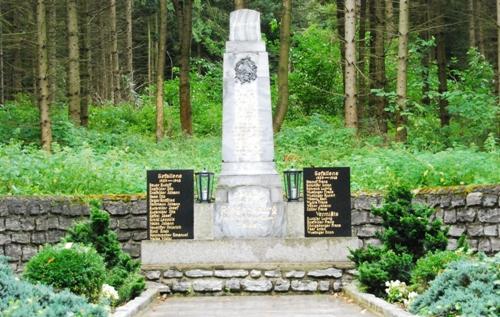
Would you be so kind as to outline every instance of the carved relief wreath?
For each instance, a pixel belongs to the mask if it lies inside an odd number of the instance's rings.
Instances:
[[[235,77],[236,81],[241,83],[242,84],[249,83],[257,79],[257,66],[254,61],[252,61],[250,57],[246,57],[238,61],[235,67]]]

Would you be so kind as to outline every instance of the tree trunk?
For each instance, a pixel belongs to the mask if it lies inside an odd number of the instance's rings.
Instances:
[[[52,103],[56,100],[57,88],[57,23],[57,4],[56,0],[49,0],[49,6],[47,12],[49,19],[47,20],[48,36],[48,64],[49,96],[49,102]]]
[[[496,0],[497,14],[497,75],[497,91],[499,95],[498,99],[499,105],[500,103],[500,0]]]
[[[273,124],[274,132],[279,132],[284,121],[288,109],[289,95],[288,77],[289,69],[289,59],[291,24],[292,0],[282,0],[282,13],[280,29],[280,49],[278,71],[278,107],[275,115]]]
[[[16,33],[19,33],[15,35],[14,46],[14,53],[13,70],[14,68],[13,75],[13,89],[14,95],[23,92],[23,87],[22,80],[24,73],[22,66],[22,57],[21,53],[23,48],[23,38],[24,30],[22,29],[21,12],[14,12],[14,25]]]
[[[37,29],[37,48],[38,80],[38,105],[40,113],[41,143],[42,149],[50,153],[52,140],[50,114],[49,96],[48,75],[48,63],[47,40],[47,26],[46,15],[45,0],[37,0],[37,17],[36,21]]]
[[[116,4],[116,0],[109,0],[110,12],[110,20],[111,48],[111,61],[113,77],[113,102],[116,103],[120,101],[121,97],[121,83],[119,63],[118,54],[118,46],[117,27]]]
[[[364,108],[366,105],[367,96],[366,85],[366,53],[366,26],[367,4],[367,0],[361,0],[360,4],[359,21],[359,25],[358,58],[358,62],[359,76],[357,76],[359,90],[358,97],[358,105],[357,109],[358,115],[358,119],[362,123],[363,113]]]
[[[385,11],[386,23],[387,41],[390,42],[396,35],[396,29],[394,21],[394,19],[393,0],[385,0]]]
[[[148,86],[149,88],[152,84],[152,46],[151,33],[150,18],[147,18],[147,31],[148,49],[147,53],[148,63],[148,70],[147,68],[148,74]]]
[[[80,117],[80,122],[82,126],[88,126],[89,108],[91,101],[91,80],[90,76],[91,70],[91,62],[92,58],[91,53],[91,16],[90,12],[91,4],[91,0],[85,0],[84,5],[83,13],[84,17],[83,22],[83,47],[82,51],[83,55],[82,62],[82,74],[81,72],[82,88],[81,108]]]
[[[159,41],[158,54],[156,82],[156,140],[158,143],[163,139],[164,135],[164,113],[163,108],[164,100],[163,102],[164,93],[163,89],[164,77],[165,54],[166,48],[167,26],[167,0],[160,0],[160,22]]]
[[[2,107],[5,103],[5,93],[4,74],[4,59],[3,38],[3,34],[2,21],[0,21],[0,107]]]
[[[476,30],[475,25],[476,27],[475,10],[475,3],[474,5],[475,0],[468,0],[469,8],[469,47],[476,47]]]
[[[345,32],[345,0],[336,0],[336,6],[337,28],[337,35],[339,43],[339,47],[341,56],[341,60],[340,62],[342,71],[343,85],[342,89],[345,93],[345,38],[344,40]],[[345,105],[345,100],[344,103]]]
[[[133,72],[133,25],[132,21],[133,7],[133,0],[126,0],[125,12],[126,18],[126,80],[127,84],[126,89],[126,95],[128,100],[132,101],[134,97],[135,86]]]
[[[345,69],[345,121],[346,127],[357,130],[358,126],[357,109],[356,82],[356,46],[355,42],[356,26],[356,14],[355,10],[356,0],[346,0],[345,5],[345,35],[346,47],[345,51],[346,56]]]
[[[370,88],[381,90],[385,89],[386,82],[385,67],[385,17],[384,2],[381,1],[376,3],[372,2],[370,5],[371,16],[370,26],[373,34],[371,42],[371,51],[370,66],[371,70],[370,75]],[[387,117],[385,109],[386,107],[386,98],[382,96],[376,96],[373,92],[370,96],[371,102],[369,103],[375,105],[375,111],[379,130],[384,136],[387,132]]]
[[[436,49],[436,55],[438,67],[438,74],[439,84],[438,91],[440,94],[439,102],[440,122],[442,127],[449,125],[450,117],[447,109],[448,105],[448,101],[443,97],[443,93],[447,92],[447,63],[444,27],[445,24],[441,2],[444,0],[440,0],[436,3],[437,5],[435,11],[438,15],[436,20],[437,24],[437,29],[436,40],[437,44]]]
[[[192,0],[185,0],[180,3],[179,0],[174,0],[174,6],[177,12],[177,17],[179,21],[180,57],[180,73],[179,77],[180,82],[179,89],[181,129],[185,134],[192,135],[192,114],[190,94],[190,61],[192,32]]]
[[[484,56],[485,56],[485,47],[484,32],[482,20],[481,18],[482,14],[482,7],[481,0],[477,0],[477,9],[476,13],[478,18],[476,19],[478,27],[478,41],[479,41],[478,45],[480,53]]]
[[[245,7],[245,1],[243,0],[235,0],[235,10],[244,9]]]
[[[107,18],[106,11],[104,3],[101,3],[101,10],[102,12],[99,21],[100,26],[99,29],[100,60],[99,64],[100,64],[99,70],[100,76],[100,80],[101,94],[100,96],[102,100],[110,100],[110,84],[112,81],[112,77],[110,78],[108,70],[108,49],[107,28],[107,24],[106,22]]]
[[[397,101],[396,124],[396,141],[402,142],[406,142],[407,137],[406,122],[406,117],[401,113],[406,111],[407,97],[407,75],[408,53],[408,40],[409,18],[409,0],[399,0],[399,36],[398,55],[397,78]]]
[[[79,63],[80,59],[79,52],[78,25],[78,19],[77,0],[67,0],[67,20],[68,42],[68,82],[69,114],[70,120],[76,125],[80,125],[80,78]]]
[[[422,70],[422,79],[423,83],[422,88],[422,104],[428,106],[432,103],[429,96],[430,88],[430,74],[431,54],[431,50],[427,49],[423,53],[421,58]],[[430,21],[432,21],[431,12],[431,0],[422,0],[422,5],[424,8],[424,13],[422,17],[421,24],[426,26],[426,29],[421,31],[420,34],[421,38],[428,42],[431,38],[430,27]]]

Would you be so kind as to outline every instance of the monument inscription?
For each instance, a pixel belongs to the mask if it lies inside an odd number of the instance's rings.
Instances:
[[[193,239],[194,190],[193,185],[193,170],[153,170],[147,172],[147,197],[148,219],[148,236],[149,240]]]
[[[305,221],[305,237],[342,237],[351,236],[351,212],[350,189],[350,169],[347,167],[339,168],[304,168],[304,199]]]

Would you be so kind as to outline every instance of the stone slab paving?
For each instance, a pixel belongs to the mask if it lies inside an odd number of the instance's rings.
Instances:
[[[339,296],[329,295],[307,295],[271,296],[238,296],[216,297],[170,297],[156,303],[147,311],[139,317],[231,317],[235,316],[242,317],[317,317],[358,317],[374,317],[378,316],[354,304]]]

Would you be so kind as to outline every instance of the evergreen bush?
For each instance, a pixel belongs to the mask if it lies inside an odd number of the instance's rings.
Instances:
[[[69,316],[80,317],[104,317],[109,316],[107,312],[102,306],[90,304],[82,297],[73,294],[66,290],[56,293],[49,287],[42,285],[34,285],[19,279],[14,275],[5,258],[0,256],[0,315],[3,317],[25,317],[29,316],[50,317],[65,317]]]
[[[68,243],[52,246],[47,246],[40,252],[30,259],[26,266],[23,277],[28,281],[34,283],[39,283],[52,286],[57,290],[62,290],[67,289],[76,294],[84,296],[90,301],[95,302],[99,299],[100,292],[105,279],[105,266],[102,258],[93,248],[79,244]]]
[[[498,253],[494,258],[488,258],[484,255],[476,259],[463,259],[450,263],[443,273],[437,276],[435,280],[430,283],[430,287],[421,295],[414,300],[410,307],[410,312],[424,316],[453,316],[482,317],[495,317],[500,316],[500,254]]]
[[[94,247],[97,251],[104,259],[107,271],[106,276],[105,283],[111,285],[117,290],[120,297],[116,304],[124,302],[140,294],[145,287],[144,277],[140,275],[140,263],[132,259],[129,254],[125,253],[122,249],[115,232],[111,231],[109,227],[110,217],[108,213],[100,209],[99,202],[93,201],[91,207],[90,220],[78,223],[69,229],[64,241],[82,243]]]
[[[429,252],[423,257],[417,260],[415,267],[411,273],[411,285],[414,290],[420,293],[424,291],[429,287],[429,283],[436,278],[436,276],[444,270],[449,263],[459,259],[464,256],[458,252],[452,251],[437,251],[433,252]]]
[[[369,292],[381,297],[385,297],[385,282],[398,280],[409,284],[412,269],[416,261],[428,251],[433,250],[445,250],[447,243],[447,229],[443,228],[442,222],[438,220],[430,221],[430,217],[434,211],[432,208],[422,205],[412,205],[412,194],[410,190],[404,187],[394,187],[387,193],[383,206],[372,210],[373,214],[381,217],[384,231],[377,233],[377,237],[382,241],[383,245],[379,247],[369,246],[365,248],[351,251],[350,260],[354,262],[359,272],[358,278],[363,287]]]

